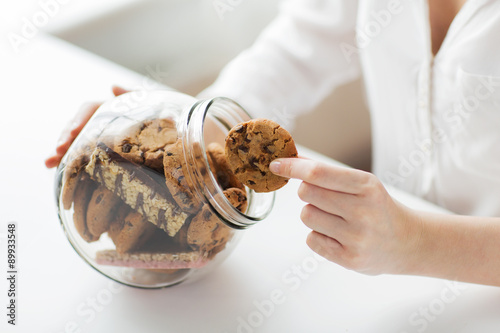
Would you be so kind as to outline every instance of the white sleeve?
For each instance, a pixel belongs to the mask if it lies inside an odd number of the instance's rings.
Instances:
[[[292,0],[283,2],[279,15],[262,33],[251,48],[243,52],[230,62],[221,72],[215,83],[200,93],[199,97],[226,96],[241,104],[253,117],[265,117],[276,120],[280,124],[290,127],[294,116],[312,109],[326,97],[336,86],[354,79],[360,75],[358,55],[346,57],[342,50],[341,45],[355,45],[355,29],[358,5],[356,0]]]

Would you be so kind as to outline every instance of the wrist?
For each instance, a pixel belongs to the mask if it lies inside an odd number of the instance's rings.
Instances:
[[[400,240],[400,249],[399,253],[400,257],[400,264],[397,274],[408,275],[420,275],[418,272],[425,261],[424,249],[425,239],[427,236],[425,220],[421,212],[413,210],[399,203],[395,203],[399,206],[402,213],[403,234]]]

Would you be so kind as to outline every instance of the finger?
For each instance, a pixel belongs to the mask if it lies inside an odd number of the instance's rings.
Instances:
[[[80,109],[72,121],[63,131],[58,141],[56,148],[56,154],[46,159],[45,164],[47,168],[52,168],[58,166],[64,155],[66,153],[73,142],[93,115],[102,104],[103,103],[88,103],[81,106]],[[129,92],[125,89],[118,86],[112,86],[112,93],[116,96]]]
[[[57,142],[56,149],[56,154],[64,154],[65,150],[66,152],[69,146],[68,141],[71,143],[72,139],[71,138],[71,130],[68,125],[62,132]]]
[[[66,153],[70,146],[86,124],[102,103],[97,103],[87,103],[81,106],[74,118],[71,122],[63,131],[57,145],[56,150],[56,154],[60,155],[64,155]]]
[[[125,93],[129,92],[129,91],[125,89],[118,86],[113,86],[112,89],[112,91],[115,96],[119,96]]]
[[[59,145],[56,146],[56,154],[62,156],[67,152],[75,137],[72,137],[70,136],[59,144]]]
[[[103,103],[99,103],[93,102],[95,103],[88,103],[82,106],[72,123],[70,134],[73,140],[76,138],[83,128],[101,105]]]
[[[65,154],[65,153],[69,148],[69,147],[73,141],[75,136],[72,135],[70,130],[66,128],[61,135],[60,139],[58,141],[56,148],[56,154],[61,156]]]
[[[305,182],[302,182],[297,192],[300,199],[305,202],[309,203],[326,212],[331,214],[338,215],[344,218],[348,217],[350,212],[358,207],[359,203],[359,198],[355,195],[347,193],[330,190]]]
[[[315,252],[321,256],[333,262],[337,262],[338,258],[340,258],[344,250],[343,245],[335,239],[322,234],[315,231],[313,231],[307,236],[306,244]]]
[[[304,224],[311,229],[317,232],[337,240],[341,243],[343,243],[347,236],[349,227],[347,222],[342,218],[336,215],[330,214],[320,209],[313,205],[309,204],[302,209],[300,217]]]
[[[45,160],[45,166],[50,169],[50,168],[57,167],[59,164],[62,158],[62,157],[58,155],[55,155],[50,157]]]
[[[363,187],[371,178],[369,173],[354,169],[332,165],[312,160],[296,158],[281,158],[273,161],[270,165],[271,172],[284,177],[300,179],[317,186],[337,191],[354,194],[360,193]]]

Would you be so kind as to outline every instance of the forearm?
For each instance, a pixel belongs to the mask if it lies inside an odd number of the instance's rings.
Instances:
[[[273,118],[284,125],[300,113],[308,111],[321,101],[334,87],[359,77],[359,60],[357,54],[352,55],[352,59],[347,59],[339,45],[344,44],[354,44],[357,10],[357,1],[347,0],[323,1],[319,0],[295,0],[284,2],[280,14],[262,33],[251,48],[243,52],[227,65],[213,85],[200,93],[199,97],[225,96],[233,99],[239,103],[255,117]]]
[[[492,218],[436,214],[423,212],[412,212],[414,223],[420,226],[420,232],[417,232],[417,247],[415,255],[411,257],[406,274],[422,275],[474,283],[500,286],[500,218]]]

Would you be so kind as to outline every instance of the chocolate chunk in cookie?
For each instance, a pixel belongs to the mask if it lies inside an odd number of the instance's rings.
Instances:
[[[225,152],[230,167],[238,179],[250,188],[258,192],[268,192],[277,190],[287,183],[289,179],[273,174],[269,169],[269,165],[273,160],[278,158],[297,157],[297,151],[293,140],[289,132],[288,132],[275,122],[267,119],[255,119],[253,120],[239,124],[230,130],[226,138]]]
[[[238,188],[230,188],[226,190],[225,189],[224,193],[226,197],[233,207],[244,213],[246,210],[248,206],[248,202],[247,197],[245,191],[242,190]]]
[[[164,172],[167,186],[172,196],[175,201],[184,212],[194,213],[199,210],[201,203],[194,194],[193,190],[193,186],[189,177],[186,162],[184,156],[182,144],[182,140],[178,139],[176,143],[165,147],[164,160]]]
[[[224,148],[219,144],[214,142],[207,146],[207,155],[209,159],[211,168],[213,168],[212,172],[213,172],[219,184],[224,190],[230,188],[239,188],[244,190],[244,185],[239,181],[231,170],[225,156]]]
[[[128,128],[124,131],[123,135],[119,135],[115,137],[114,144],[112,147],[114,151],[121,155],[124,158],[128,160],[137,164],[144,164],[144,152],[140,148],[138,137],[141,132],[146,126],[143,124],[136,124]]]

